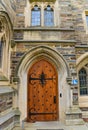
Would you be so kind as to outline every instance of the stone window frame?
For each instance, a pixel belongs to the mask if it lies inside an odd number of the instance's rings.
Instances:
[[[1,24],[0,29],[0,41],[2,45],[1,52],[0,63],[1,61],[0,66],[0,71],[2,71],[4,62],[4,59],[5,47],[4,48],[5,44],[4,46],[5,42],[4,44],[5,38],[5,32],[4,28],[3,21],[0,21],[0,26]]]
[[[33,4],[32,2],[30,8],[31,6],[30,10],[31,8],[30,12],[31,14],[31,11],[34,7],[36,5],[40,8],[41,12],[40,16],[41,14],[40,19],[40,27],[44,26],[45,28],[44,21],[44,13],[45,7],[46,9],[49,4],[52,9],[53,9],[54,13],[54,25],[49,27],[54,27],[55,25],[55,10],[54,3],[50,2],[46,2],[42,4],[41,2],[34,2]],[[30,26],[35,27],[33,26],[31,24],[31,18],[32,18],[30,14]],[[34,26],[36,27],[38,26]],[[47,27],[48,27],[48,26],[47,25]]]
[[[0,42],[2,38],[3,40],[2,45],[3,43],[2,53],[2,57],[1,61],[2,61],[0,68],[0,74],[7,76],[8,76],[8,70],[7,72],[8,68],[9,64],[10,64],[8,60],[10,52],[9,51],[9,29],[7,23],[7,22],[4,18],[2,15],[0,18],[1,18],[0,21],[2,24],[0,32]]]
[[[86,16],[88,16],[88,10],[84,10],[83,14],[82,15],[84,24],[84,28],[86,32],[87,35],[88,33],[88,25],[87,21]]]

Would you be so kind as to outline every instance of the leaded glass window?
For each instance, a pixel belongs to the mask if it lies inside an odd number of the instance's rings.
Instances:
[[[86,21],[88,27],[88,15],[86,15]]]
[[[47,26],[53,26],[54,24],[54,12],[52,8],[51,8],[49,4],[46,9],[45,7],[44,14],[44,25]]]
[[[31,25],[34,26],[40,26],[41,22],[41,12],[40,7],[39,9],[37,5],[35,5],[33,9],[31,11]]]
[[[79,72],[79,77],[80,91],[80,95],[87,95],[88,93],[87,79],[87,74],[85,69],[83,67]]]
[[[2,66],[2,58],[3,54],[2,56],[3,50],[3,43],[1,39],[0,44],[0,69]]]

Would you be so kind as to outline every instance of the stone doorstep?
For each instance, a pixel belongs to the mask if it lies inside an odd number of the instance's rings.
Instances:
[[[61,124],[61,125],[58,123],[58,125],[54,125],[54,127],[52,127],[52,125],[47,128],[47,125],[45,124],[45,126],[44,125],[43,126],[41,125],[41,127],[40,126],[35,126],[35,128],[32,123],[27,123],[27,126],[25,122],[25,128],[23,129],[20,126],[20,124],[17,124],[12,130],[29,130],[30,129],[30,130],[36,130],[39,129],[40,130],[40,129],[52,130],[52,129],[54,130],[54,129],[63,129],[63,130],[88,130],[88,123],[84,124],[84,125],[64,125],[64,124]],[[53,129],[53,128],[55,128]],[[60,126],[59,125],[60,125]]]

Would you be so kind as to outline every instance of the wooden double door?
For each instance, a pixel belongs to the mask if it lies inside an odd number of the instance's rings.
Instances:
[[[33,64],[33,66],[29,69],[28,76],[28,97],[27,114],[27,119],[29,122],[42,121],[54,121],[58,119],[58,86],[57,88],[58,82],[58,78],[56,70],[52,64],[46,60],[44,59],[42,59],[37,62]]]

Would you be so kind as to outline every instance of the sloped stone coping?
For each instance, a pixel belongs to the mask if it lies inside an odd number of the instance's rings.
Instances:
[[[5,76],[0,73],[0,81],[8,81],[8,80]]]
[[[14,89],[10,86],[0,86],[0,94],[9,93],[16,91],[14,90],[16,89]]]
[[[0,130],[4,129],[8,130],[6,129],[11,130],[17,122],[18,123],[19,123],[20,117],[20,113],[19,109],[12,109],[12,110],[7,113],[8,114],[0,115]]]
[[[65,130],[63,129],[35,129],[38,130]]]

